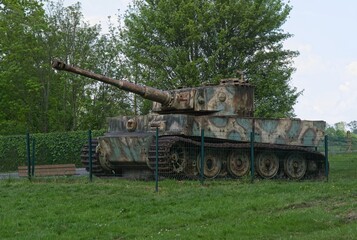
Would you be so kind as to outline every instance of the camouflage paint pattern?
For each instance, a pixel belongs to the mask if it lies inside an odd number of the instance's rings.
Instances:
[[[171,114],[176,113],[198,115],[208,115],[225,116],[234,115],[244,117],[252,117],[254,110],[253,104],[254,94],[254,87],[245,82],[225,79],[218,85],[203,86],[194,88],[180,89],[170,91],[173,98],[172,104],[166,105],[156,102],[153,105],[153,112],[164,114],[170,113]]]
[[[106,156],[107,161],[114,162],[122,162],[143,163],[147,161],[148,149],[154,138],[156,127],[158,127],[160,136],[170,135],[174,135],[196,137],[200,137],[202,128],[205,132],[205,137],[223,140],[230,140],[242,142],[250,142],[250,135],[254,127],[255,138],[255,142],[311,147],[322,146],[324,138],[325,121],[311,121],[296,119],[267,119],[245,118],[234,116],[194,116],[178,114],[158,115],[160,114],[151,114],[143,116],[124,116],[109,119],[109,132],[106,136],[99,138],[99,145],[101,148],[101,154]],[[131,127],[135,124],[135,128]],[[106,146],[105,149],[101,146]]]

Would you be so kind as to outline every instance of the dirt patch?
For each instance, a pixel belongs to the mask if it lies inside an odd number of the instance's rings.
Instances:
[[[357,221],[357,211],[353,211],[349,212],[347,215],[346,213],[345,220],[348,222],[352,222]]]
[[[282,210],[293,209],[298,209],[309,208],[313,206],[314,206],[313,202],[300,202],[302,203],[298,203],[290,204],[284,207]]]

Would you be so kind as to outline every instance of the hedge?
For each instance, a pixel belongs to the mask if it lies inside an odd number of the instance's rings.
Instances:
[[[35,152],[36,164],[55,164],[74,163],[78,167],[82,166],[80,159],[80,152],[83,145],[87,143],[88,139],[88,131],[75,131],[71,132],[54,133],[42,134],[30,134],[31,150],[32,152],[32,146],[33,138],[35,141]],[[16,171],[18,166],[22,165],[26,165],[26,135],[18,135],[14,136],[0,136],[0,172]],[[103,130],[96,130],[92,132],[93,138],[103,135],[105,131]]]

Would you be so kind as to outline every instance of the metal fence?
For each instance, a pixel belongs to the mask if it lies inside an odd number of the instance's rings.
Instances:
[[[0,136],[0,178],[17,177],[24,175],[24,170],[26,167],[26,176],[31,177],[40,176],[39,172],[42,166],[65,166],[69,164],[73,165],[73,169],[80,168],[82,167],[80,152],[83,145],[88,142],[88,136],[87,132],[69,132],[65,133],[37,134],[29,134],[13,136]],[[56,171],[52,169],[52,175],[56,175]],[[68,171],[61,171],[64,173],[68,173],[70,175]],[[37,170],[37,166],[41,166]]]
[[[54,147],[48,147],[42,138],[30,135],[6,137],[5,141],[9,145],[5,148],[0,146],[0,171],[1,177],[18,177],[19,166],[26,166],[28,178],[36,177],[36,168],[40,165],[55,165],[73,163],[77,171],[74,175],[86,175],[91,182],[96,177],[115,177],[137,179],[155,180],[157,190],[159,182],[164,179],[170,179],[200,181],[203,185],[206,181],[219,180],[234,180],[252,182],[263,179],[282,179],[286,180],[293,179],[316,179],[323,180],[343,178],[357,178],[357,148],[356,144],[348,145],[348,141],[329,141],[327,137],[313,149],[302,149],[297,153],[292,153],[291,147],[280,147],[264,145],[255,134],[251,132],[249,141],[231,141],[215,139],[205,136],[203,129],[200,135],[192,138],[186,138],[179,136],[159,136],[158,130],[148,150],[142,145],[142,152],[128,153],[134,158],[148,158],[146,162],[134,161],[119,162],[106,166],[96,152],[97,143],[96,136],[92,137],[93,132],[89,131],[74,140],[69,141],[73,136],[69,134],[59,134]],[[311,156],[305,162],[302,155],[314,152],[313,157],[320,158],[314,164],[310,164]],[[69,154],[63,155],[66,149],[77,152],[74,158]],[[15,142],[23,141],[22,148],[16,147]],[[76,147],[68,146],[69,142],[75,142]]]

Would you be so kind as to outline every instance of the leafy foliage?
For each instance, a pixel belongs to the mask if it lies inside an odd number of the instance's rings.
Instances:
[[[91,69],[118,78],[123,78],[122,64],[118,53],[120,49],[120,43],[117,38],[116,27],[112,26],[112,31],[107,34],[100,34],[100,25],[91,26],[83,20],[80,3],[67,7],[63,7],[63,2],[41,1],[30,0],[20,1],[2,0],[0,6],[0,32],[3,37],[0,40],[0,135],[17,134],[22,134],[27,131],[34,132],[42,132],[65,131],[83,129],[100,129],[105,127],[107,114],[114,115],[130,111],[130,101],[125,93],[116,91],[108,87],[78,76],[64,73],[58,74],[51,69],[51,60],[56,57],[72,64]]]
[[[69,132],[61,133],[57,132],[45,134],[41,133],[31,135],[31,150],[32,152],[34,140],[35,142],[35,164],[55,164],[74,163],[78,166],[81,166],[80,157],[80,152],[83,145],[87,143],[88,139],[88,132],[84,131]],[[18,166],[27,164],[26,159],[27,159],[26,146],[26,135],[19,135],[15,136],[0,136],[0,171],[16,171]],[[104,131],[93,131],[91,136],[95,137],[103,135]]]
[[[14,133],[25,131],[28,125],[35,126],[46,126],[45,120],[42,115],[37,113],[43,110],[43,105],[41,99],[42,83],[46,70],[44,67],[44,43],[40,38],[46,30],[46,24],[42,7],[37,1],[15,1],[3,0],[0,6],[0,32],[2,37],[0,39],[0,102],[1,106],[0,123],[0,134],[10,130]]]
[[[12,171],[16,171],[18,166],[21,165],[25,165],[26,157],[26,149],[25,136],[21,136],[19,135],[17,136],[0,136],[0,167],[2,172]]]
[[[326,128],[325,134],[328,135],[330,148],[330,152],[337,152],[356,151],[357,149],[357,135],[353,132],[346,131],[344,127],[346,123],[340,122],[333,125],[332,127],[331,125]]]
[[[289,5],[277,0],[245,1],[241,0],[229,1],[209,1],[201,0],[177,1],[165,0],[159,1],[137,0],[125,16],[125,27],[122,32],[125,46],[124,51],[130,63],[139,67],[133,70],[133,75],[139,76],[139,81],[146,84],[157,86],[159,85],[167,89],[182,86],[195,86],[205,82],[217,82],[222,78],[235,77],[237,70],[243,71],[247,79],[257,86],[256,97],[256,115],[262,117],[282,117],[293,116],[293,107],[300,93],[288,84],[294,68],[291,66],[292,58],[296,56],[297,52],[283,49],[283,41],[292,36],[281,29],[291,9]]]

